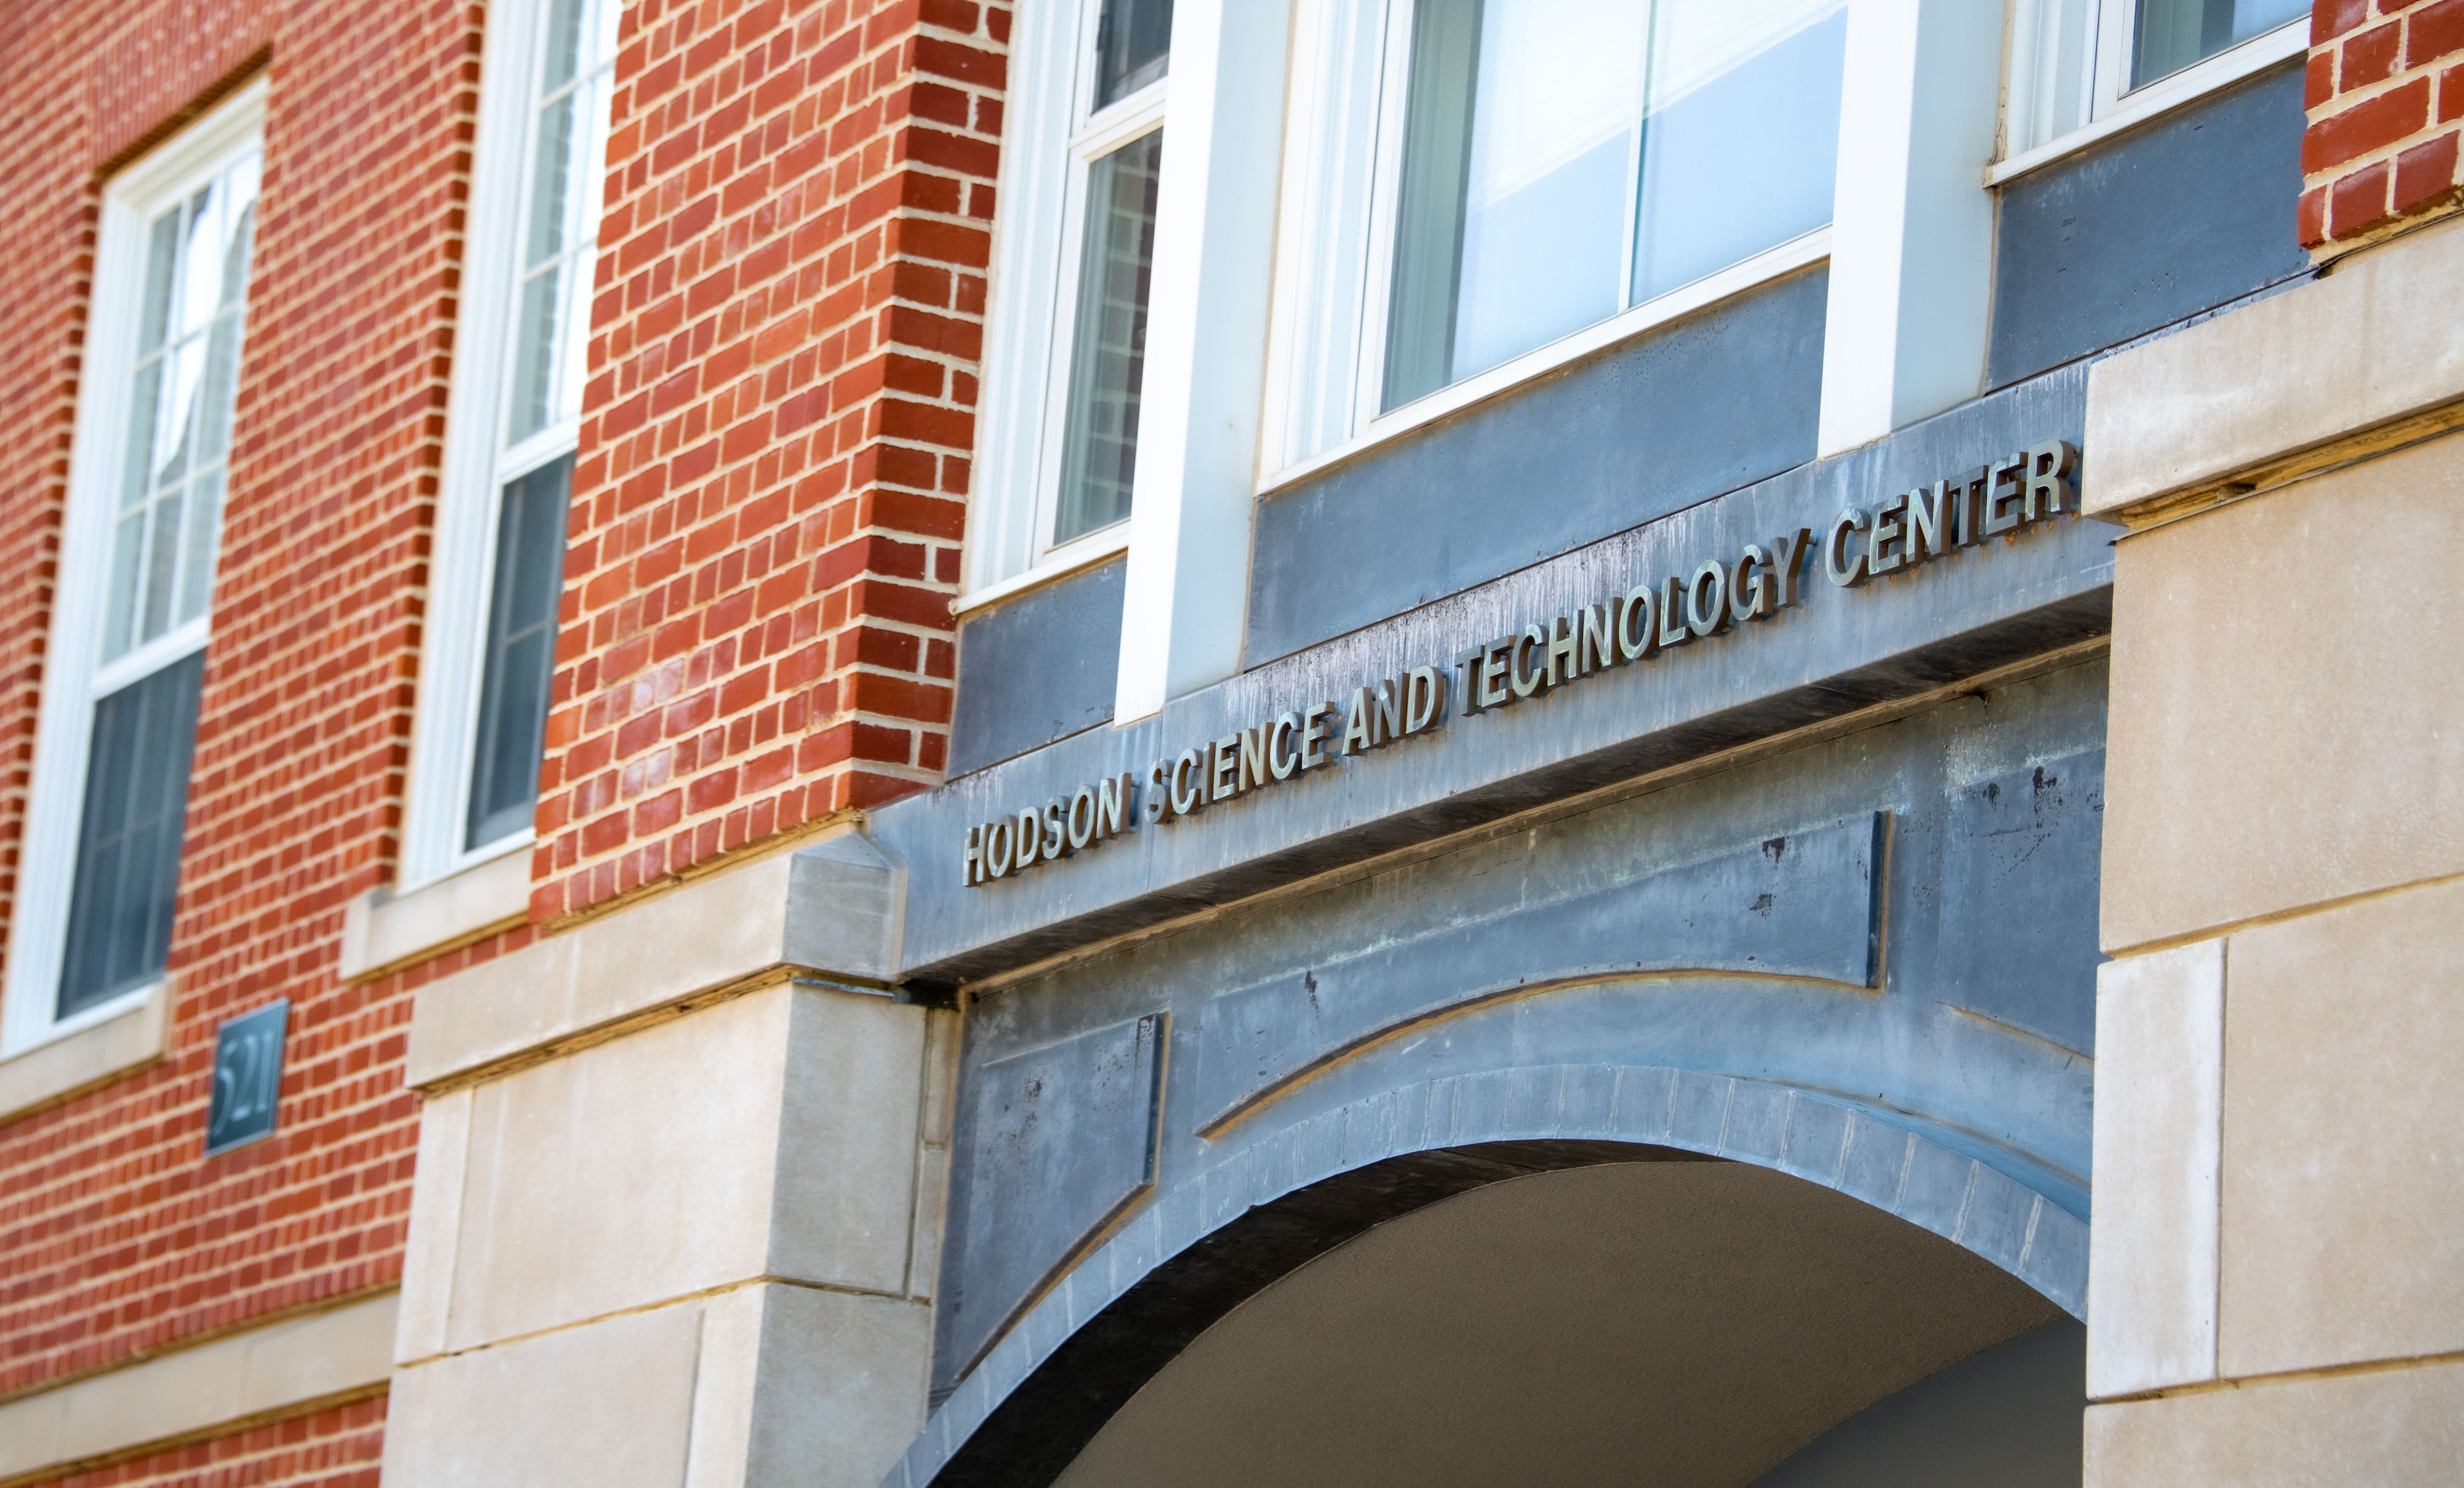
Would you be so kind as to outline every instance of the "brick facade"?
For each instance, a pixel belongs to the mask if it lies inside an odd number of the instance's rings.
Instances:
[[[399,986],[351,987],[335,974],[344,904],[389,875],[419,619],[422,548],[435,488],[469,135],[475,103],[478,8],[450,0],[383,8],[238,0],[126,5],[94,1],[17,10],[19,32],[0,43],[11,113],[34,136],[6,186],[13,314],[0,330],[1,438],[40,480],[19,488],[0,552],[11,596],[47,595],[56,557],[99,190],[110,170],[189,120],[253,71],[270,76],[266,160],[223,536],[172,950],[173,1025],[167,1061],[0,1128],[0,1394],[88,1371],[187,1339],[389,1284],[399,1276],[417,1117],[400,1073],[409,1001]],[[278,1136],[207,1161],[201,1151],[216,1022],[281,996],[293,1000]],[[12,599],[0,649],[11,775],[0,822],[15,871],[63,871],[16,862],[49,610]]]
[[[555,922],[772,836],[843,816],[934,783],[945,761],[955,652],[951,616],[969,476],[1009,12],[965,0],[725,4],[639,0],[624,22],[562,625],[534,868],[533,920]]]
[[[525,929],[355,985],[338,973],[345,907],[393,880],[446,411],[486,6],[456,0],[368,8],[337,0],[73,0],[0,11],[0,92],[18,129],[18,164],[0,187],[10,316],[0,320],[0,443],[25,479],[0,515],[0,917],[14,891],[34,741],[101,191],[112,174],[257,75],[269,77],[266,170],[173,948],[174,1026],[164,1062],[0,1125],[0,1400],[255,1322],[393,1285],[402,1264],[418,1116],[402,1065],[415,989],[533,939]],[[954,0],[636,0],[625,11],[559,664],[534,864],[534,921],[557,921],[728,853],[932,783],[943,765],[955,654],[947,602],[958,577],[1009,10]],[[382,1399],[91,1472],[77,1483],[372,1482]],[[216,1023],[286,996],[293,1003],[277,1137],[208,1161],[200,1157]]]
[[[2301,155],[2306,186],[2299,207],[2299,239],[2318,255],[2331,255],[2388,234],[2429,215],[2453,211],[2464,199],[2464,170],[2459,170],[2459,137],[2464,137],[2464,0],[2317,0],[2305,95],[2309,121]]]
[[[376,1488],[387,1401],[381,1397],[255,1427],[216,1439],[177,1448],[57,1479],[58,1488]]]

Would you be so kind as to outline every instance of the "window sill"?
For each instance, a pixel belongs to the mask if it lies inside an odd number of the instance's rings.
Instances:
[[[346,908],[340,972],[344,980],[361,981],[388,972],[406,963],[438,954],[527,921],[530,886],[530,852],[511,850],[399,896],[382,887],[353,901]]]
[[[1127,551],[1130,545],[1131,522],[1125,519],[1052,553],[1038,566],[954,598],[949,608],[954,619],[1099,564]]]
[[[0,1122],[16,1120],[133,1073],[161,1060],[166,1052],[172,985],[166,978],[143,995],[134,1005],[69,1034],[49,1039],[0,1061]]]
[[[2309,21],[2305,17],[2271,31],[2123,97],[2109,113],[2083,126],[1988,167],[1984,185],[1995,187],[2146,122],[2196,99],[2294,57],[2306,55],[2309,49]]]
[[[1348,462],[1379,446],[1628,339],[1699,312],[1717,303],[1828,259],[1832,230],[1826,226],[1755,255],[1567,337],[1418,400],[1371,422],[1366,431],[1323,452],[1268,474],[1258,483],[1256,495],[1265,495]]]

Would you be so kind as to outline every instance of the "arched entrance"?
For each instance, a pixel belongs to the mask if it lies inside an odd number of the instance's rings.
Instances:
[[[2079,1314],[2084,1280],[2085,1224],[2035,1191],[1911,1126],[1815,1094],[1757,1082],[1651,1067],[1537,1066],[1433,1081],[1323,1112],[1256,1141],[1242,1157],[1154,1201],[1023,1315],[932,1420],[887,1483],[1035,1487],[1071,1477],[1109,1483],[1166,1439],[1193,1452],[1188,1481],[1210,1481],[1244,1434],[1290,1451],[1312,1434],[1282,1421],[1281,1394],[1321,1373],[1346,1386],[1313,1390],[1323,1436],[1377,1440],[1373,1424],[1428,1415],[1414,1443],[1447,1440],[1503,1358],[1548,1361],[1511,1367],[1483,1415],[1492,1434],[1545,1443],[1565,1461],[1515,1470],[1582,1481],[1639,1455],[1669,1463],[1659,1481],[1747,1484],[1858,1412],[1959,1361]],[[1389,1322],[1347,1331],[1349,1362],[1277,1319],[1334,1315],[1346,1307]],[[1215,1438],[1175,1428],[1177,1395],[1203,1400]],[[1436,1375],[1413,1391],[1375,1363],[1381,1352]],[[1504,1403],[1523,1392],[1550,1405],[1562,1427],[1539,1428],[1549,1412]],[[1348,1456],[1326,1481],[1375,1482]],[[2079,1408],[2077,1369],[2053,1411]],[[1394,1481],[1497,1481],[1430,1477],[1425,1464]],[[1451,1355],[1415,1340],[1448,1339]]]
[[[1541,1172],[1485,1186],[1381,1224],[1271,1284],[1197,1338],[1115,1412],[1056,1480],[1065,1488],[1247,1485],[1700,1484],[1888,1482],[2077,1483],[2082,1329],[2028,1287],[1969,1251],[1852,1198],[1773,1171],[1733,1162],[1639,1161]]]

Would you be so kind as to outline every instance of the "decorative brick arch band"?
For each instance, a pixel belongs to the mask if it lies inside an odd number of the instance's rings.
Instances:
[[[1321,1113],[1254,1139],[1237,1153],[1154,1200],[1031,1307],[944,1402],[884,1482],[884,1488],[1050,1482],[1133,1393],[1218,1318],[1280,1277],[1375,1224],[1476,1187],[1525,1174],[1608,1162],[1732,1160],[1778,1170],[1858,1198],[1963,1245],[2083,1320],[2088,1225],[2031,1187],[1917,1131],[1845,1104],[1776,1083],[1659,1067],[1551,1065],[1432,1079]]]

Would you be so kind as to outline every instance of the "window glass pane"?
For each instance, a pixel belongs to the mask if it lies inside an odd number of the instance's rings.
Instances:
[[[572,456],[566,455],[503,487],[480,704],[464,847],[478,848],[532,825],[555,649]]]
[[[100,700],[95,707],[81,828],[75,870],[64,969],[58,994],[57,1016],[64,1017],[155,980],[163,972],[167,954],[204,655],[195,652]]]
[[[222,473],[233,412],[259,164],[251,153],[149,225],[139,331],[140,354],[129,386],[125,458],[104,599],[102,661],[110,661],[164,634],[175,624],[202,615],[218,533]]]
[[[517,257],[519,279],[511,327],[512,367],[502,442],[507,448],[579,415],[586,332],[584,306],[599,214],[617,8],[615,0],[552,0],[545,14],[539,84],[531,115],[525,199]]]
[[[2309,0],[2142,0],[2135,35],[2131,84],[2134,88],[2158,79],[2311,11]]]
[[[1665,0],[1654,8],[1649,90],[1638,203],[1633,303],[1642,302],[1822,226],[1832,220],[1846,27],[1845,7],[1837,2],[1738,4],[1731,0]]]
[[[1067,542],[1130,515],[1147,323],[1162,134],[1158,129],[1092,163],[1087,191],[1089,221],[1081,270],[1066,419],[1063,468],[1054,542]]]
[[[1423,0],[1416,14],[1383,404],[1389,409],[1551,341],[1829,221],[1835,164],[1844,13],[1837,0]]]
[[[1104,0],[1099,21],[1097,76],[1094,105],[1098,109],[1134,93],[1164,77],[1168,66],[1173,0]]]

